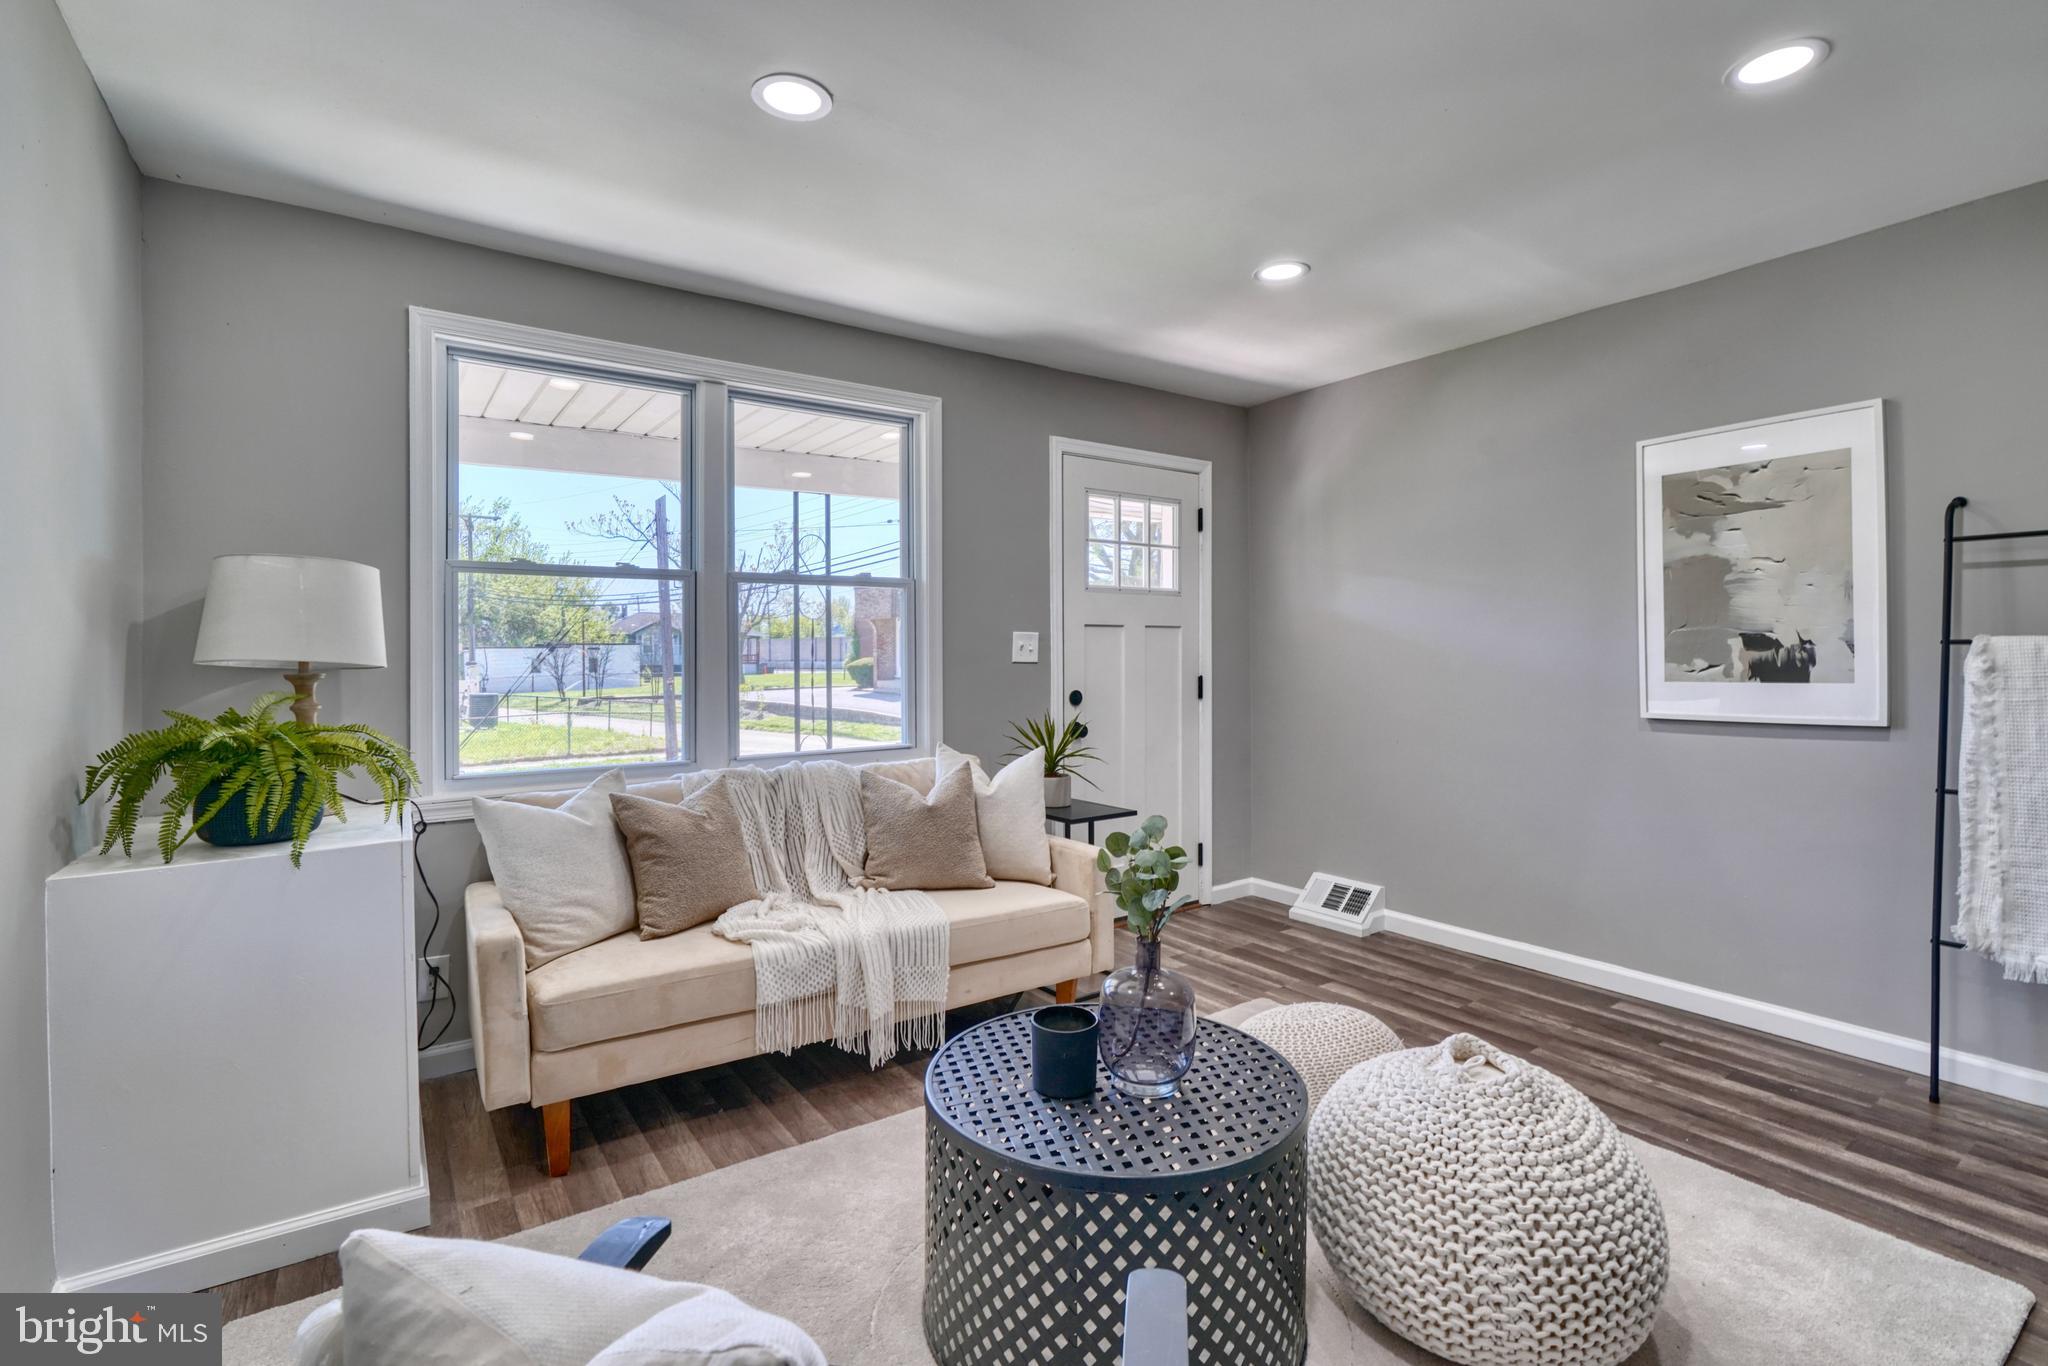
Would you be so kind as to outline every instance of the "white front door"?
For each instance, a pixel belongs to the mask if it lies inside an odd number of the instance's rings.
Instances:
[[[1097,785],[1075,782],[1074,797],[1166,817],[1169,841],[1190,851],[1182,890],[1191,894],[1206,888],[1206,869],[1197,865],[1197,845],[1206,838],[1201,763],[1201,586],[1200,479],[1194,472],[1062,451],[1059,558],[1062,622],[1058,701],[1088,726],[1087,744],[1100,756],[1081,770]],[[1113,829],[1134,829],[1138,821],[1103,822],[1097,840]]]

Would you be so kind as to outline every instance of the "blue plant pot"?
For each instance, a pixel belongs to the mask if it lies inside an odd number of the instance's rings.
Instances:
[[[201,840],[220,847],[233,847],[290,842],[304,782],[302,776],[297,781],[275,824],[252,834],[246,789],[237,793],[205,824],[195,828]],[[194,812],[205,812],[220,798],[221,783],[216,782],[202,789],[194,806]],[[315,808],[312,824],[316,829],[324,817],[324,808]]]

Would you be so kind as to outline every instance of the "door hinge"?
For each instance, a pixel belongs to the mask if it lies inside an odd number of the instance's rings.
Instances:
[[[1198,867],[1204,866],[1205,862],[1205,847],[1203,843],[1198,841],[1197,850],[1197,863]]]
[[[1202,532],[1205,528],[1205,508],[1197,507],[1197,529],[1198,533]]]
[[[1197,696],[1198,700],[1204,699],[1205,693],[1205,676],[1198,674],[1197,681]]]

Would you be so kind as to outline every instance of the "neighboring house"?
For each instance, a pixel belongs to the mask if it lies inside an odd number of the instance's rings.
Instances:
[[[636,647],[639,668],[658,671],[661,664],[661,649],[660,614],[655,612],[638,612],[621,617],[613,628]],[[670,639],[671,663],[679,668],[684,664],[686,636],[680,614],[672,611]]]

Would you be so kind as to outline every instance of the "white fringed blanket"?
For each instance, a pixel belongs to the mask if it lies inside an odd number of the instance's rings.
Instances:
[[[1976,638],[1965,662],[1965,702],[1959,784],[1961,854],[1955,933],[1964,944],[1997,960],[2009,979],[2048,983],[2048,636]]]
[[[715,923],[716,934],[752,946],[757,980],[756,1043],[763,1052],[783,1052],[828,1038],[849,1051],[866,1051],[872,1066],[880,1066],[900,1048],[935,1048],[942,1042],[943,1008],[948,986],[949,925],[937,902],[923,892],[874,890],[860,885],[866,848],[857,770],[837,761],[809,761],[767,770],[732,769],[730,792],[743,827],[756,886],[763,896],[726,911]]]

